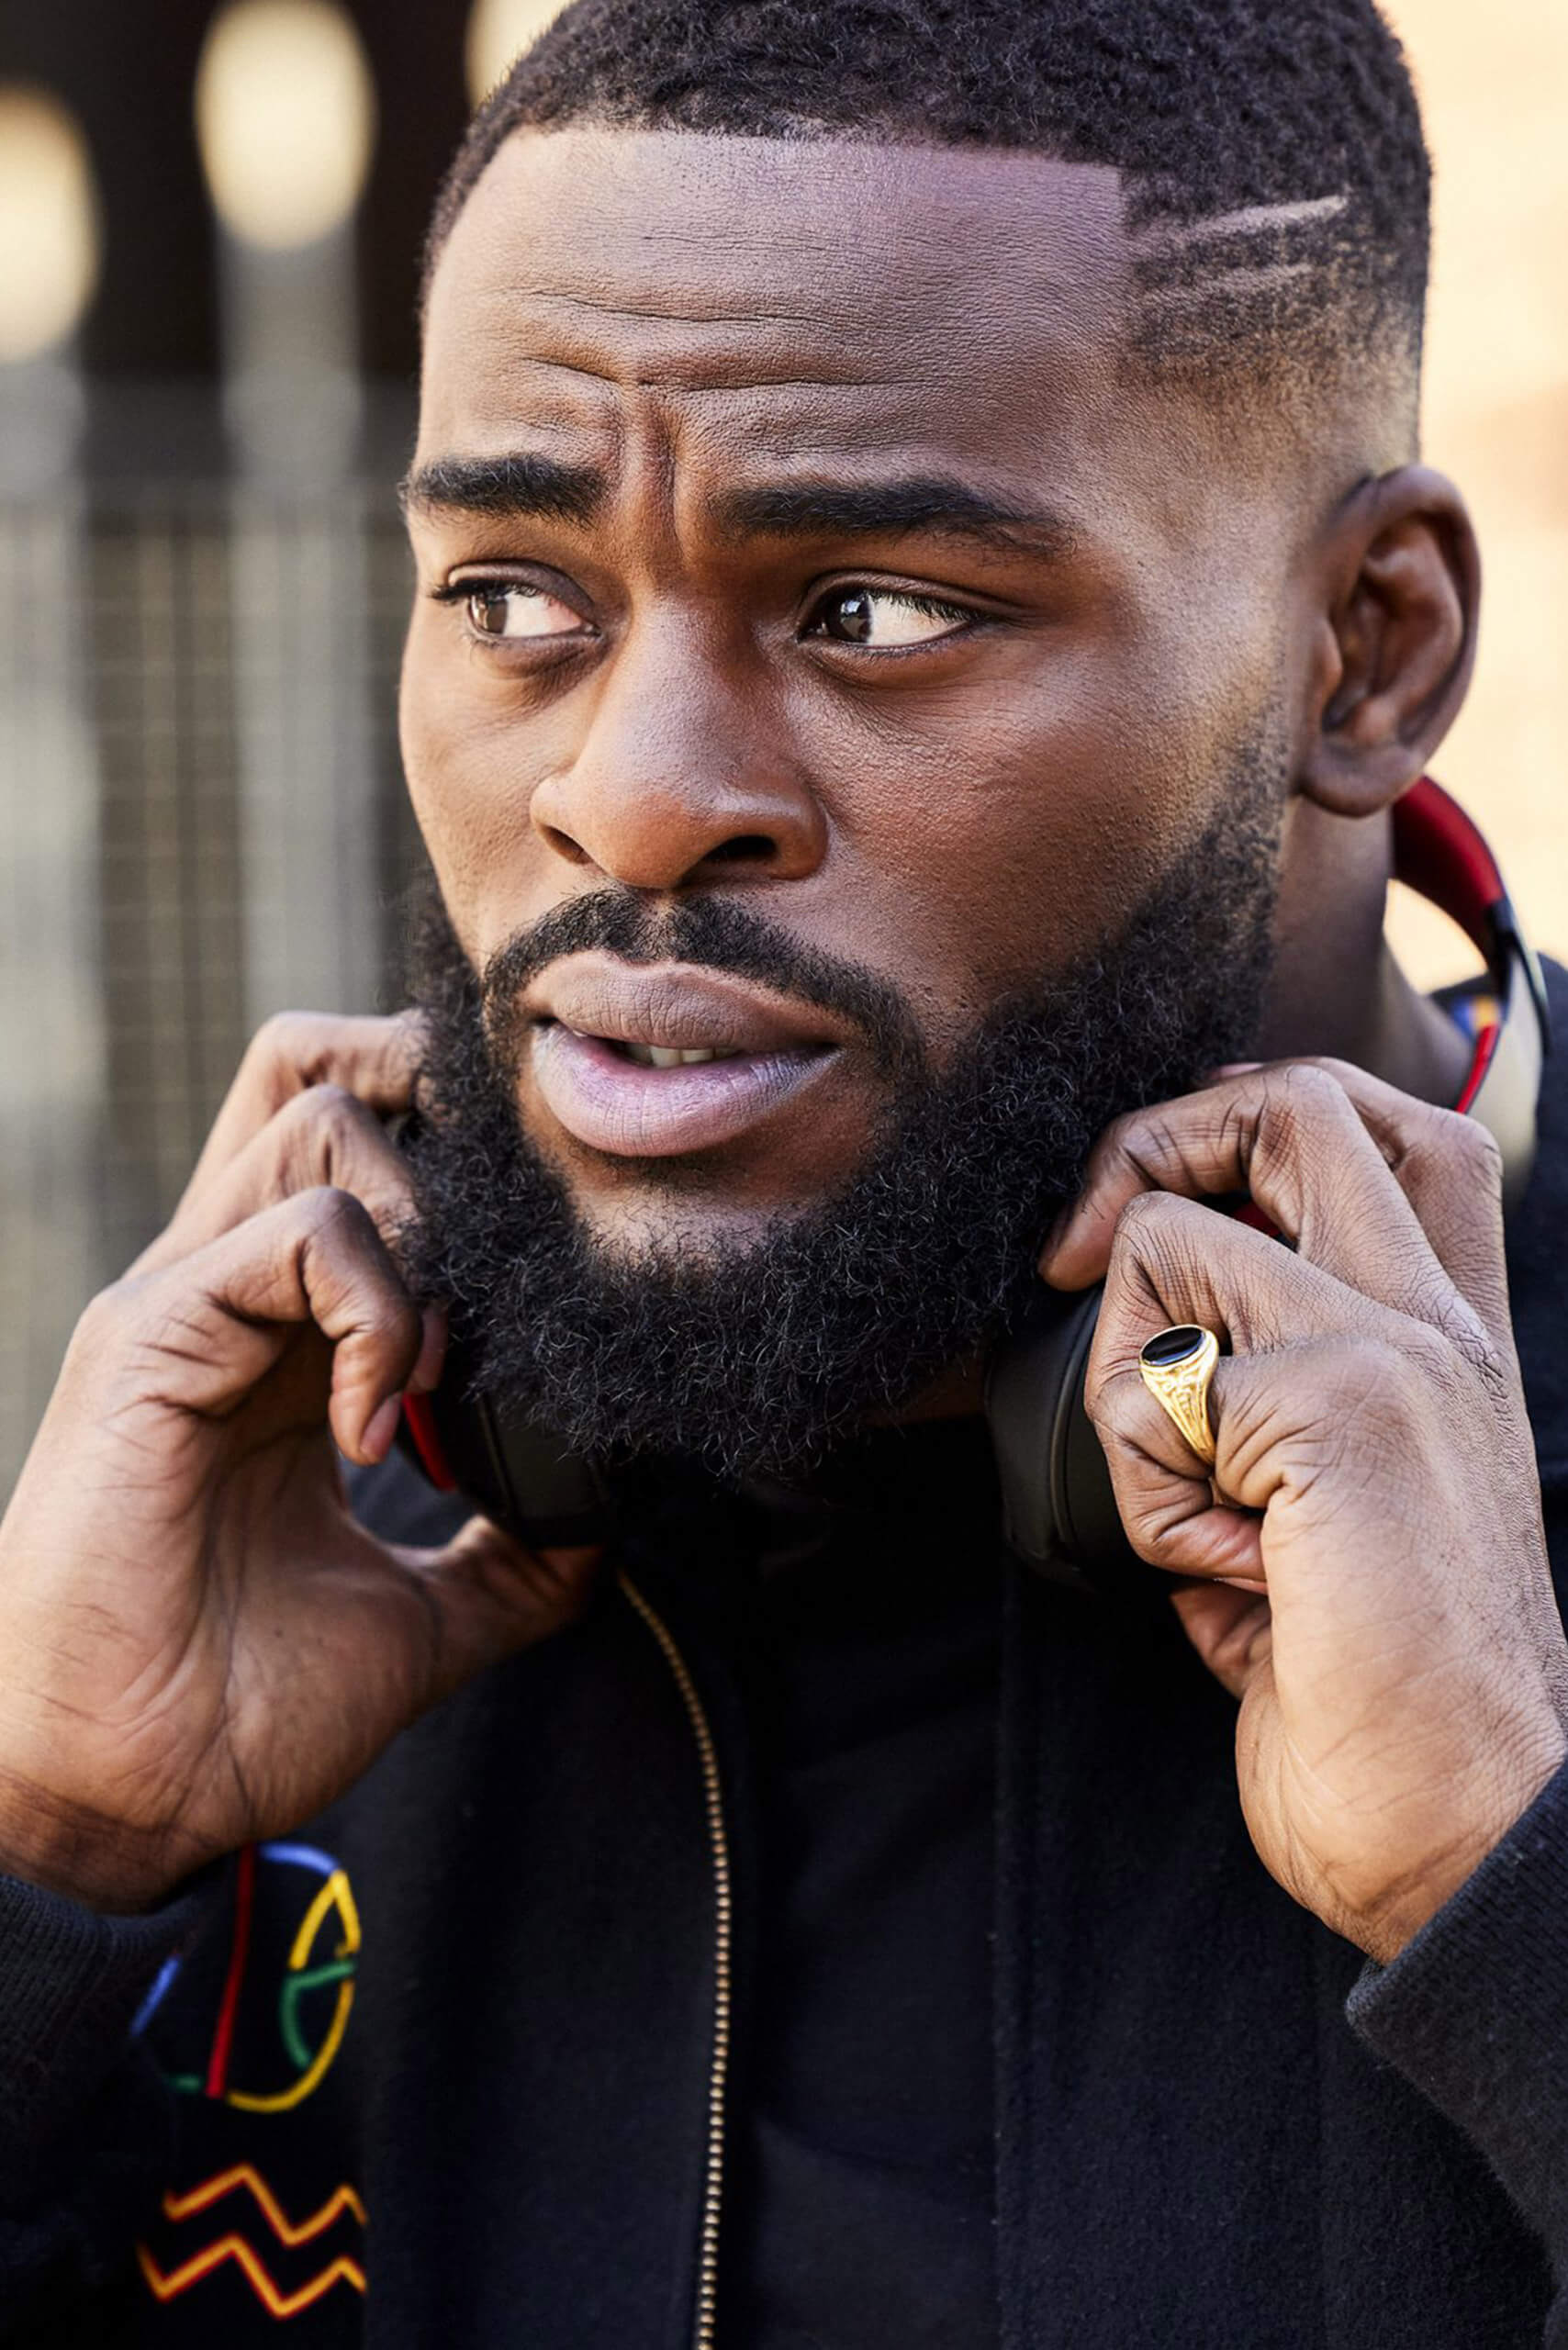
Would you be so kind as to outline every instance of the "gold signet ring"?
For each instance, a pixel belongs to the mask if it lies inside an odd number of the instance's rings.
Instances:
[[[1138,1366],[1145,1384],[1204,1467],[1213,1469],[1217,1452],[1208,1414],[1209,1391],[1221,1351],[1216,1335],[1200,1325],[1169,1326],[1148,1340],[1139,1352]]]

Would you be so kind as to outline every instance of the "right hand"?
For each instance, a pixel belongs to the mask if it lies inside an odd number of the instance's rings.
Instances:
[[[435,1383],[444,1338],[439,1315],[418,1311],[386,1245],[411,1207],[406,1173],[379,1120],[409,1102],[420,1039],[414,1022],[290,1015],[270,1022],[252,1046],[174,1222],[128,1274],[87,1307],[0,1530],[0,1869],[108,1909],[148,1908],[196,1866],[248,1841],[292,1830],[342,1792],[402,1727],[481,1667],[559,1628],[587,1596],[597,1552],[527,1551],[479,1517],[440,1551],[392,1548],[357,1526],[343,1505],[337,1450],[363,1464],[386,1457],[404,1389]]]

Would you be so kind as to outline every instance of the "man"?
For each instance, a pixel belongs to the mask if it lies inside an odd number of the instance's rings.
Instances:
[[[1369,0],[577,0],[476,118],[431,237],[420,443],[405,494],[419,573],[402,694],[405,763],[437,882],[413,1021],[288,1020],[258,1040],[170,1230],[85,1316],[0,1540],[5,2304],[17,2339],[431,2344],[1462,2345],[1568,2340],[1550,2275],[1568,2243],[1568,1668],[1542,1532],[1568,1478],[1559,1303],[1568,1100],[1548,1081],[1533,1186],[1504,1242],[1498,1153],[1460,1101],[1472,1045],[1400,978],[1381,937],[1391,819],[1462,704],[1475,640],[1478,565],[1459,493],[1415,462],[1428,172],[1406,70]],[[982,1379],[1032,1301],[1106,1279],[1088,1400],[1153,1598],[1125,1606],[1054,1588],[1003,1557]],[[527,1551],[389,1459],[402,1396],[435,1386],[451,1324],[491,1393],[599,1462],[618,1491],[617,1539]],[[1146,1341],[1181,1323],[1224,1342],[1203,1418],[1182,1430],[1138,1370]],[[1244,1191],[1292,1248],[1211,1203]],[[364,1472],[345,1514],[333,1444]]]

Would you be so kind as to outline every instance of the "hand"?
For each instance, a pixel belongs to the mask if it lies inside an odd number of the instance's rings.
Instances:
[[[400,1728],[481,1666],[557,1628],[577,1610],[596,1558],[592,1551],[527,1552],[480,1518],[439,1552],[389,1548],[356,1526],[343,1506],[336,1449],[363,1464],[386,1456],[405,1387],[434,1384],[443,1344],[440,1316],[415,1308],[386,1245],[412,1205],[404,1170],[377,1118],[409,1103],[419,1040],[410,1022],[287,1016],[268,1024],[252,1046],[173,1224],[127,1276],[87,1308],[0,1532],[0,1867],[106,1908],[147,1907],[195,1866],[246,1841],[287,1830],[340,1794]]]
[[[1193,1647],[1239,1703],[1238,1764],[1244,1814],[1260,1855],[1282,1886],[1330,1926],[1386,1964],[1450,1896],[1526,1808],[1568,1752],[1568,1653],[1548,1570],[1534,1455],[1509,1325],[1496,1147],[1474,1122],[1420,1103],[1344,1064],[1299,1062],[1224,1073],[1210,1090],[1120,1120],[1098,1146],[1081,1198],[1051,1242],[1041,1270],[1062,1289],[1107,1280],[1086,1388],[1127,1534],[1142,1558],[1186,1580],[1172,1597]],[[1137,1352],[1159,1327],[1206,1324],[1226,1346],[1210,1396],[1217,1454],[1212,1482],[1140,1379]],[[1245,1190],[1295,1250],[1197,1203]]]

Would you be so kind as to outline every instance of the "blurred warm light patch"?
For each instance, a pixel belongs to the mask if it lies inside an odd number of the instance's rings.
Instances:
[[[1475,514],[1485,571],[1480,657],[1468,705],[1433,767],[1487,830],[1526,926],[1540,948],[1568,955],[1568,824],[1563,778],[1568,745],[1568,673],[1562,644],[1568,603],[1568,10],[1560,0],[1506,0],[1505,6],[1478,9],[1472,0],[1392,0],[1387,11],[1408,49],[1436,160],[1436,241],[1424,441],[1428,460],[1459,481]],[[1408,968],[1425,981],[1446,977],[1463,960],[1441,954],[1411,953]]]
[[[314,243],[347,220],[360,197],[369,167],[375,129],[375,93],[363,47],[350,18],[330,0],[234,0],[216,17],[203,47],[196,91],[196,128],[203,162],[216,208],[225,226],[241,241],[283,252]]]
[[[466,77],[471,102],[476,106],[499,83],[517,56],[529,47],[561,11],[566,0],[476,0],[469,17],[465,46]]]
[[[48,94],[29,87],[0,84],[0,363],[18,363],[41,356],[71,338],[83,319],[95,286],[100,259],[96,207],[89,154],[74,117]]]

